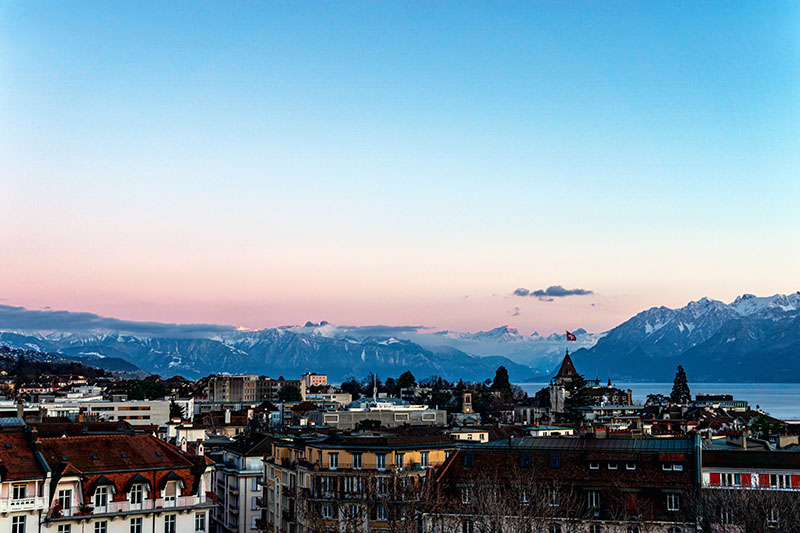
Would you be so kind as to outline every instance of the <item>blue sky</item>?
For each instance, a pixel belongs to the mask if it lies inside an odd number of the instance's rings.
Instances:
[[[727,300],[742,292],[772,293],[797,291],[800,178],[800,6],[792,2],[751,3],[655,2],[625,3],[291,3],[4,2],[0,6],[0,206],[6,217],[0,236],[11,258],[0,269],[0,296],[13,305],[49,306],[140,319],[234,323],[252,327],[319,319],[353,323],[419,323],[474,330],[509,322],[524,330],[603,329],[650,305],[680,305],[705,295]],[[547,302],[515,299],[514,288],[543,289],[553,284],[595,293]]]

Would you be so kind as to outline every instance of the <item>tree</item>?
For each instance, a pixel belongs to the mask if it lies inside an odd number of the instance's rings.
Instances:
[[[559,414],[559,418],[562,422],[566,422],[576,424],[581,424],[584,420],[584,414],[582,408],[591,404],[591,399],[588,393],[590,389],[582,375],[578,375],[565,385],[564,413]]]
[[[351,394],[353,400],[356,400],[361,397],[362,393],[362,388],[361,384],[355,377],[351,377],[350,379],[342,383],[340,387],[344,392]]]
[[[649,405],[655,406],[659,405],[663,405],[667,401],[667,397],[661,394],[648,394],[646,398],[646,404]]]
[[[670,401],[674,403],[687,403],[691,401],[691,394],[688,386],[686,374],[682,366],[678,365],[671,394],[670,395]]]
[[[397,381],[397,384],[400,389],[412,387],[416,384],[416,380],[414,376],[409,370],[401,374]]]
[[[491,390],[495,392],[499,392],[504,400],[510,400],[513,396],[510,382],[507,370],[504,366],[499,366],[491,386]]]
[[[782,432],[784,430],[784,426],[766,416],[759,414],[751,423],[750,428],[754,436],[759,439],[768,440],[771,435]]]
[[[178,405],[174,398],[170,399],[169,412],[170,419],[175,418],[179,418],[183,419],[185,415],[185,411],[184,406]]]
[[[302,400],[302,395],[300,390],[298,386],[294,385],[285,385],[279,390],[278,395],[278,399],[282,402],[294,401],[298,401]]]

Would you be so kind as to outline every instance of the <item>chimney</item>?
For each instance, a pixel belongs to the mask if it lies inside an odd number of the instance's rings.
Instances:
[[[24,420],[24,404],[22,398],[18,398],[16,407],[17,409],[17,417]]]

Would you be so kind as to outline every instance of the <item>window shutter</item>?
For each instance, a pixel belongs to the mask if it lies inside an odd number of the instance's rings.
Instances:
[[[710,484],[713,485],[719,486],[720,484],[720,473],[716,473],[712,472],[711,474],[710,472]]]

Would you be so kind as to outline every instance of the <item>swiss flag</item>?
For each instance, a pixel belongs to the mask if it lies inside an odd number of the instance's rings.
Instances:
[[[569,341],[577,341],[577,339],[576,335],[568,331],[566,331],[566,340]]]

